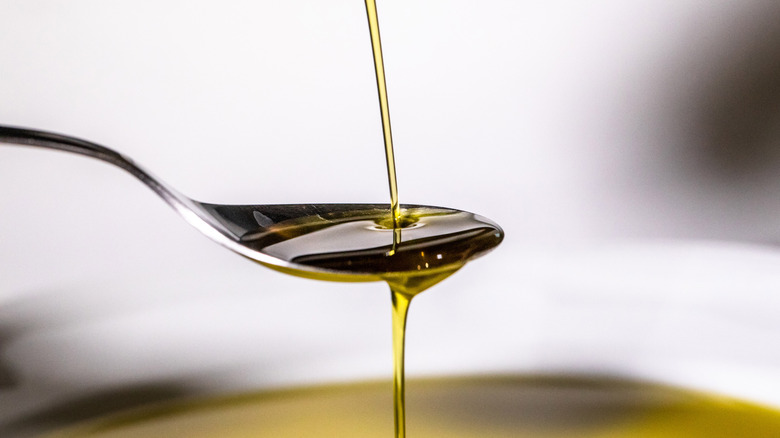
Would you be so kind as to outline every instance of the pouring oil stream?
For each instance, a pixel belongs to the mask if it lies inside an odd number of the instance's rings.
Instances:
[[[390,203],[393,228],[393,246],[388,255],[393,256],[401,239],[401,232],[400,223],[401,215],[398,190],[389,106],[377,9],[375,0],[365,0],[370,35],[375,69],[378,95],[382,124],[391,204]],[[406,434],[405,429],[405,383],[404,360],[406,322],[409,306],[413,295],[406,295],[395,288],[391,285],[393,337],[394,374],[393,378],[395,433],[396,438],[404,438]]]

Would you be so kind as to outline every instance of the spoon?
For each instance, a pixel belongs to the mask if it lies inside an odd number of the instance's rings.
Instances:
[[[150,174],[127,157],[111,149],[86,140],[59,134],[24,128],[0,126],[0,143],[47,148],[89,156],[122,168],[144,183],[196,229],[224,247],[273,269],[299,276],[336,281],[370,281],[387,280],[392,277],[435,276],[448,275],[470,260],[491,250],[503,240],[503,230],[493,222],[471,213],[447,208],[403,204],[403,228],[393,229],[389,204],[288,204],[266,205],[228,205],[204,203],[186,197]]]

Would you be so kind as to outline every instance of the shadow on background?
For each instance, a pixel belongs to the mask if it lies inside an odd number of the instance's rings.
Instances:
[[[19,383],[19,378],[13,366],[7,362],[3,353],[13,338],[13,331],[0,326],[0,392],[14,386]]]
[[[76,360],[62,356],[69,346],[50,350],[42,349],[34,340],[54,336],[64,328],[75,327],[94,318],[89,313],[100,309],[79,313],[76,305],[69,307],[61,304],[67,302],[67,293],[50,293],[26,294],[21,298],[0,302],[0,437],[17,438],[34,436],[87,420],[159,402],[171,401],[204,394],[203,382],[220,378],[220,370],[198,370],[196,375],[185,374],[171,378],[157,376],[137,377],[150,372],[140,369],[131,383],[123,382],[120,374],[117,381],[85,385],[84,381],[69,381],[68,376],[71,368],[95,367],[96,371],[102,366],[99,358],[85,356],[80,351]],[[110,373],[111,369],[100,369],[100,374]],[[32,372],[28,365],[36,362]]]
[[[704,38],[713,46],[700,53],[688,53],[697,63],[692,73],[684,79],[682,88],[689,91],[684,93],[688,101],[683,103],[687,129],[693,141],[686,144],[687,165],[697,176],[725,183],[749,182],[767,176],[767,172],[776,172],[776,177],[780,177],[780,2],[765,1],[753,6],[749,13],[721,24],[712,38]]]
[[[30,413],[12,420],[0,429],[0,435],[10,437],[34,436],[42,432],[55,430],[87,420],[98,418],[110,414],[150,405],[154,403],[181,399],[193,394],[192,390],[185,381],[169,381],[165,382],[147,382],[124,387],[108,388],[61,400],[51,405],[44,406]]]

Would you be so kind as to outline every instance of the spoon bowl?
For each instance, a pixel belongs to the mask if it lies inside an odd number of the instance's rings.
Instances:
[[[451,274],[468,261],[489,251],[503,240],[503,230],[492,221],[471,213],[449,208],[414,205],[402,205],[403,218],[400,222],[402,228],[394,228],[389,204],[312,204],[228,205],[199,202],[181,194],[120,153],[92,142],[60,134],[23,128],[0,126],[0,143],[47,148],[79,154],[102,160],[125,170],[145,184],[196,229],[217,243],[243,256],[273,269],[303,277],[337,281],[385,281],[438,278]]]

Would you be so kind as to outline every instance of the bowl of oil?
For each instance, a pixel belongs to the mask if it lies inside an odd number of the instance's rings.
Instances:
[[[780,356],[774,347],[780,331],[776,316],[779,254],[757,246],[690,241],[626,242],[557,252],[509,246],[486,256],[417,297],[409,316],[407,344],[406,429],[397,436],[424,437],[773,437],[780,433]],[[195,293],[186,301],[157,308],[139,305],[160,290],[113,305],[104,303],[103,318],[86,315],[77,306],[18,341],[6,363],[27,364],[31,369],[16,368],[20,376],[38,376],[40,382],[7,393],[7,400],[19,400],[14,418],[6,424],[7,436],[85,437],[212,437],[393,436],[394,426],[389,297],[382,285],[310,282],[269,272],[264,294],[240,293],[230,296],[198,291],[216,287],[207,280],[216,273],[205,271],[185,285],[168,277],[164,289],[186,288]],[[227,256],[225,266],[237,284],[256,280],[255,269],[235,269]],[[16,313],[41,320],[52,311],[39,301],[35,312],[18,305]],[[36,408],[21,409],[38,390]]]

